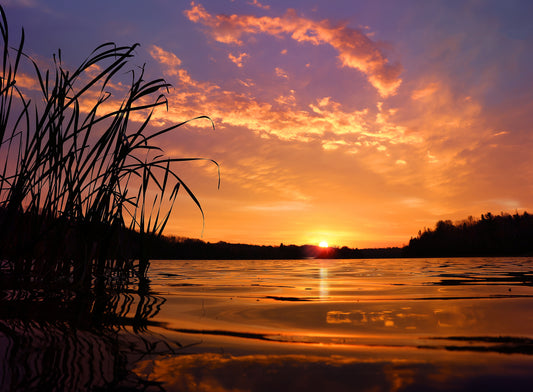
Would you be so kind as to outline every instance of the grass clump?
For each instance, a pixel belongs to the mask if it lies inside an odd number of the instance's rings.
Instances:
[[[6,15],[0,6],[1,17],[2,67],[0,78],[0,249],[1,269],[26,282],[65,279],[70,283],[89,286],[96,275],[129,274],[135,271],[139,277],[145,276],[148,265],[143,235],[160,235],[169,219],[179,190],[183,190],[196,204],[203,215],[199,201],[179,176],[175,168],[178,163],[203,158],[168,158],[155,143],[157,138],[184,125],[187,121],[154,131],[150,124],[155,108],[168,105],[164,93],[170,85],[163,79],[146,80],[144,67],[127,69],[138,45],[123,46],[107,43],[98,47],[73,71],[63,65],[60,51],[53,58],[53,70],[45,70],[24,52],[24,30],[17,46],[11,48]],[[30,98],[17,83],[23,67],[30,69],[38,91],[38,98]],[[124,75],[130,75],[129,88],[118,104],[113,93]]]

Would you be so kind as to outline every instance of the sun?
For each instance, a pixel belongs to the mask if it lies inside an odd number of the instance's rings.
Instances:
[[[328,247],[328,243],[326,241],[322,241],[319,243],[319,247],[323,248],[327,248]]]

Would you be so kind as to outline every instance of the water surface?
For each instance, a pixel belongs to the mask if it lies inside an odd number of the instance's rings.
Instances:
[[[150,283],[121,281],[88,295],[62,287],[42,289],[23,286],[0,287],[0,391],[68,390],[91,391],[111,390],[244,392],[251,391],[529,391],[533,382],[533,261],[529,258],[452,258],[442,259],[180,261],[153,261],[149,270]]]
[[[502,390],[526,390],[533,380],[533,261],[528,258],[453,258],[447,259],[215,261],[154,261],[150,269],[151,289],[166,299],[155,319],[161,324],[153,329],[187,347],[182,354],[140,363],[136,371],[150,378],[162,380],[168,389],[183,390],[256,390],[444,390]]]

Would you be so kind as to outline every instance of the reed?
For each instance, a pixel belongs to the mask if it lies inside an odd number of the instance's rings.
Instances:
[[[148,253],[143,240],[145,235],[161,235],[171,215],[178,192],[182,190],[191,198],[204,216],[199,200],[179,176],[176,167],[182,162],[200,160],[205,158],[169,158],[155,142],[158,138],[186,124],[189,120],[154,131],[150,121],[156,108],[168,105],[164,94],[170,85],[163,79],[145,81],[145,68],[128,67],[138,45],[124,46],[106,43],[98,47],[73,71],[62,64],[61,50],[53,57],[53,69],[45,70],[24,52],[24,29],[17,46],[11,47],[6,15],[1,7],[2,70],[0,76],[0,256],[3,270],[28,284],[35,280],[53,282],[66,279],[69,283],[89,287],[94,283],[94,276],[100,275],[112,280],[118,275],[134,273],[143,278],[148,267]],[[23,66],[31,69],[39,91],[38,99],[30,99],[16,81]],[[116,80],[126,74],[130,77],[129,88],[116,106],[117,99],[113,94]]]

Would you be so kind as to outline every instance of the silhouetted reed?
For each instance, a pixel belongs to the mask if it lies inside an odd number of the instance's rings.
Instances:
[[[160,235],[168,221],[180,188],[185,191],[203,213],[199,201],[175,171],[175,164],[204,158],[167,158],[154,143],[157,138],[187,123],[183,122],[163,129],[153,130],[150,121],[156,108],[167,105],[163,92],[170,86],[162,79],[146,81],[144,67],[125,70],[138,45],[123,46],[107,43],[98,47],[73,72],[63,65],[60,51],[53,58],[54,70],[44,70],[24,52],[24,30],[17,47],[10,47],[6,15],[0,6],[2,20],[0,26],[3,44],[0,80],[0,253],[2,260],[3,282],[23,282],[25,288],[38,283],[56,287],[65,285],[88,291],[94,288],[96,277],[107,284],[133,274],[144,278],[148,265],[148,254],[143,234]],[[39,91],[39,97],[32,100],[16,82],[23,65],[33,69],[35,86]],[[129,89],[118,104],[112,92],[120,88],[122,81],[115,79],[126,74],[131,76]]]

